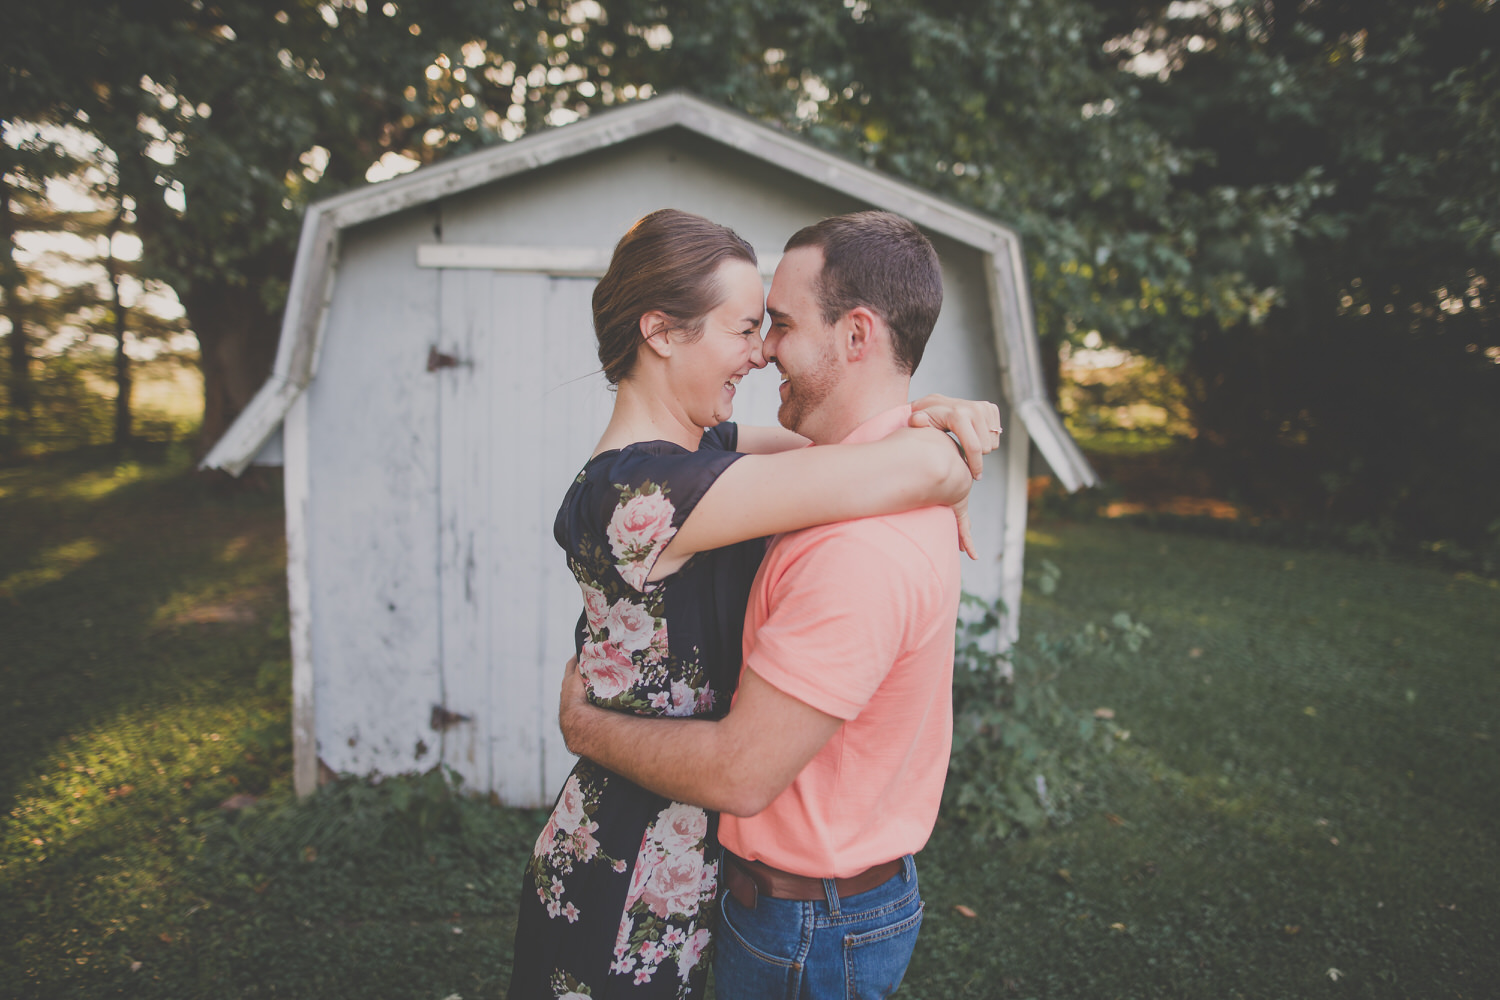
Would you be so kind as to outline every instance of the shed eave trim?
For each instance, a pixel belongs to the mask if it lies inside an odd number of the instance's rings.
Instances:
[[[200,463],[200,469],[219,469],[238,477],[250,464],[282,422],[287,412],[304,388],[274,372],[251,401]]]
[[[597,114],[574,123],[524,137],[494,149],[455,159],[321,201],[317,206],[335,219],[339,229],[376,219],[440,198],[455,195],[497,180],[672,127],[681,127],[910,219],[932,230],[988,252],[1015,235],[1002,225],[937,198],[913,186],[852,163],[765,124],[686,94],[669,94]]]
[[[988,258],[988,282],[997,355],[1000,364],[1002,386],[1008,394],[1015,413],[1064,488],[1070,492],[1099,483],[1097,475],[1073,439],[1048,399],[1031,309],[1023,256],[1018,238],[1012,238]]]

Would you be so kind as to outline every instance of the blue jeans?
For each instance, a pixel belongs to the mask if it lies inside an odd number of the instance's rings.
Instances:
[[[898,988],[913,952],[923,913],[913,858],[904,856],[902,872],[867,892],[839,899],[831,880],[824,880],[828,898],[809,902],[759,897],[754,908],[745,908],[727,892],[722,891],[714,968],[715,993],[722,1000],[816,1000],[884,998]]]

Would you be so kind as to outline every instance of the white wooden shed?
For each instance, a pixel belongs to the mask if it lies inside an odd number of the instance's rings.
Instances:
[[[790,233],[825,216],[877,207],[905,215],[931,236],[944,265],[945,305],[912,390],[999,400],[1006,434],[970,504],[981,560],[965,566],[965,589],[1017,609],[1021,591],[1028,460],[1032,443],[1069,490],[1096,482],[1093,472],[1053,411],[1044,390],[1020,241],[1002,225],[701,99],[675,94],[644,101],[320,202],[307,210],[274,370],[267,383],[202,464],[237,474],[254,462],[285,465],[296,786],[303,794],[315,787],[320,760],[334,771],[391,774],[450,764],[473,790],[493,790],[506,803],[533,806],[549,802],[572,764],[554,724],[558,682],[582,604],[551,530],[556,507],[606,424],[612,399],[595,358],[589,301],[616,241],[637,218],[659,207],[684,208],[733,227],[757,248],[767,280]],[[736,400],[736,420],[773,424],[777,402],[775,375],[751,373]]]

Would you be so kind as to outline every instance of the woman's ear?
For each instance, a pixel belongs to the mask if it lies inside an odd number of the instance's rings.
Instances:
[[[651,311],[642,315],[639,321],[639,328],[645,345],[662,358],[671,357],[671,344],[669,333],[671,326],[670,318],[662,311]]]

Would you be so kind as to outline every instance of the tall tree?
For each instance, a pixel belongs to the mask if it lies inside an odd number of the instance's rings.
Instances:
[[[85,165],[62,149],[61,145],[31,132],[11,130],[1,148],[8,167],[0,178],[0,232],[5,242],[0,262],[0,291],[3,295],[7,345],[5,430],[0,451],[25,452],[32,434],[38,392],[33,371],[38,337],[50,331],[55,320],[77,308],[72,289],[55,291],[52,282],[25,261],[21,241],[25,233],[54,233],[76,229],[86,214],[60,212],[50,205],[49,186],[51,181],[78,177]]]
[[[7,438],[16,445],[24,439],[32,412],[31,355],[27,314],[22,297],[25,276],[16,255],[16,239],[18,231],[17,211],[13,206],[20,196],[17,173],[7,171],[0,179],[0,237],[4,240],[3,255],[0,259],[0,291],[4,298],[5,317],[8,323],[7,378],[8,399]]]
[[[259,387],[271,365],[302,210],[308,201],[363,182],[367,170],[385,155],[421,163],[540,124],[582,81],[566,55],[585,35],[569,16],[570,4],[521,4],[499,8],[484,0],[413,0],[371,8],[362,0],[335,3],[289,0],[278,10],[253,0],[159,0],[150,4],[91,0],[70,6],[87,12],[72,32],[40,31],[51,49],[42,61],[68,60],[77,75],[49,114],[91,129],[112,152],[122,194],[134,200],[138,229],[146,245],[145,269],[175,287],[199,341],[205,386],[204,444],[214,441]],[[596,99],[604,88],[589,84]]]
[[[1161,132],[1197,157],[1178,185],[1188,191],[1262,184],[1301,186],[1310,196],[1276,253],[1247,239],[1206,248],[1277,290],[1273,308],[1261,325],[1205,326],[1195,333],[1189,360],[1201,437],[1238,489],[1297,514],[1319,514],[1468,543],[1500,542],[1500,504],[1473,470],[1500,467],[1500,444],[1490,430],[1500,421],[1500,327],[1495,288],[1500,276],[1500,12],[1492,0],[1450,0],[1440,3],[1259,0],[1201,5],[1129,5],[1142,52],[1163,62],[1163,78],[1144,87],[1148,115]]]
[[[118,195],[117,185],[106,164],[91,164],[76,171],[73,177],[52,179],[67,184],[73,208],[60,207],[58,198],[23,198],[13,216],[18,245],[25,239],[25,254],[17,256],[12,322],[39,333],[38,356],[42,376],[29,385],[33,406],[41,402],[48,411],[40,423],[28,418],[24,433],[11,432],[6,439],[12,451],[25,451],[44,442],[32,439],[41,437],[79,443],[96,440],[90,414],[80,412],[75,426],[63,430],[68,421],[53,411],[76,399],[77,379],[68,376],[75,371],[103,374],[95,360],[102,337],[112,341],[111,370],[115,388],[112,440],[123,449],[132,439],[133,346],[182,332],[182,317],[158,311],[164,290],[159,282],[141,279],[130,200]]]
[[[7,385],[9,399],[7,436],[11,449],[24,448],[36,400],[33,382],[33,330],[39,308],[31,291],[39,276],[29,273],[18,257],[18,238],[23,231],[38,228],[38,217],[51,215],[46,206],[50,180],[76,175],[84,165],[60,143],[30,126],[70,121],[82,93],[70,45],[75,33],[83,29],[84,19],[76,5],[49,6],[26,4],[6,12],[6,30],[0,34],[0,130],[0,233],[5,243],[0,255],[0,287],[5,299],[5,315],[8,322]]]

